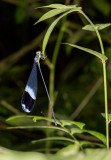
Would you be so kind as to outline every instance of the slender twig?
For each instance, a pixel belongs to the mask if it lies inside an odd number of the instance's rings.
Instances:
[[[63,36],[65,23],[67,18],[65,17],[67,16],[63,17],[61,24],[61,25],[57,39],[54,50],[52,60],[52,65],[54,65],[50,68],[49,83],[49,93],[52,104],[53,107],[54,103],[54,86],[55,72],[56,63],[60,47]],[[51,118],[52,116],[52,112],[49,104],[48,113],[48,117]],[[47,152],[49,152],[49,150],[51,143],[49,142],[47,142],[46,145]],[[50,134],[48,131],[46,136],[49,137],[50,135]],[[66,4],[70,3],[70,0],[67,1],[67,0],[66,1]],[[51,122],[48,122],[48,125],[51,125]]]
[[[65,16],[62,20],[61,26],[60,29],[57,40],[54,50],[52,60],[52,64],[53,66],[50,70],[49,85],[50,83],[49,88],[49,92],[52,103],[53,106],[54,102],[54,86],[55,72],[56,63],[59,51],[59,50],[63,36],[64,31],[64,27],[66,19],[66,18]],[[51,119],[52,114],[50,106],[48,112],[48,117],[50,117]]]
[[[0,103],[2,105],[6,108],[12,112],[17,115],[24,114],[22,113],[17,109],[13,106],[6,102],[5,100],[1,100]]]
[[[52,60],[52,65],[54,65],[50,68],[49,83],[49,93],[52,104],[53,107],[54,104],[54,84],[55,74],[55,70],[57,58],[59,51],[59,50],[63,36],[64,31],[63,29],[66,19],[66,18],[65,16],[62,20],[61,26],[59,32],[58,36],[54,50]],[[48,113],[48,117],[50,118],[52,117],[52,113],[50,105],[49,104]],[[47,153],[48,151],[49,153],[49,147],[50,149],[51,142],[48,141],[46,144]],[[50,136],[50,132],[47,132],[46,135],[48,137]],[[51,122],[49,121],[47,122],[48,126],[51,125]]]
[[[81,150],[84,151],[82,146],[78,139],[73,135],[69,129],[64,126],[60,126],[66,131],[67,131],[67,132],[72,138],[75,142],[77,144],[78,144]]]

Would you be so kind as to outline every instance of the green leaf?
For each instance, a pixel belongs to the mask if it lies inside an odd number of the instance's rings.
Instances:
[[[78,154],[78,152],[80,148],[79,149],[80,146],[76,143],[73,145],[69,145],[63,148],[56,153],[57,155],[65,157],[61,159],[61,160],[65,158],[70,160],[74,160],[77,159],[75,160],[80,160],[80,159],[75,157],[75,159],[74,156],[77,152]],[[70,155],[74,155],[73,156],[71,159],[67,157]]]
[[[35,122],[40,120],[44,120],[49,121],[54,123],[54,120],[46,117],[34,116],[33,117],[33,121]]]
[[[81,9],[82,8],[78,7],[74,9],[70,9],[72,10],[66,12],[60,16],[51,24],[46,33],[43,41],[42,51],[45,53],[45,49],[48,42],[48,40],[52,31],[59,20],[68,14],[76,11],[80,11]]]
[[[46,117],[34,116],[33,121],[35,122],[39,120],[44,120],[49,121],[53,123],[55,123],[54,119],[51,119]],[[60,121],[58,120],[56,120],[57,124],[60,125],[61,125]]]
[[[80,146],[85,147],[93,147],[97,146],[100,147],[105,148],[105,145],[98,143],[87,141],[83,141],[79,143],[82,145]]]
[[[80,122],[73,121],[67,120],[56,120],[57,124],[61,126],[71,125],[75,125],[81,129],[84,129],[82,128],[86,125],[84,123]],[[35,116],[33,119],[35,123],[37,120],[46,120],[54,123],[54,120],[49,118],[43,117]]]
[[[72,135],[78,133],[83,133],[83,130],[82,130],[78,128],[71,128],[71,133]]]
[[[108,120],[111,121],[111,114],[108,114]],[[105,113],[101,113],[101,114],[105,119],[106,117]]]
[[[7,119],[6,118],[6,122],[12,125],[22,125],[20,124],[24,125],[28,125],[35,124],[36,125],[36,123],[34,123],[34,122],[42,120],[50,121],[50,122],[54,123],[54,120],[46,117],[35,116],[31,116],[23,115],[24,116],[20,115],[22,116],[13,116]],[[60,124],[59,120],[58,122],[57,120],[58,124]]]
[[[79,49],[87,52],[96,56],[102,60],[102,61],[106,61],[108,58],[104,55],[96,51],[83,47],[77,45],[66,43],[62,43],[65,44],[66,44]]]
[[[68,146],[61,149],[56,153],[55,154],[49,153],[51,154],[37,152],[37,151],[20,151],[10,150],[6,148],[2,147],[0,147],[0,159],[3,160],[21,160],[19,159],[26,160],[110,160],[111,158],[111,149],[108,150],[104,149],[96,149],[98,148],[91,149],[89,148],[84,150],[84,153],[82,150],[81,152],[78,144],[73,144],[75,145],[68,145]]]
[[[12,116],[6,119],[6,122],[13,120],[15,120],[17,118],[24,118],[29,117],[33,117],[33,116],[21,115],[19,116]]]
[[[44,14],[34,25],[38,24],[38,23],[43,21],[54,16],[59,14],[68,10],[67,8],[65,9],[60,10],[62,9],[54,9]]]
[[[104,135],[98,132],[94,131],[87,130],[83,130],[76,128],[71,128],[71,133],[72,135],[77,133],[81,133],[85,132],[90,134],[94,136],[99,139],[106,145],[106,139]]]
[[[108,23],[104,24],[96,24],[95,26],[98,30],[102,30],[110,26],[111,26],[111,23]],[[93,27],[91,26],[93,25],[87,25],[82,28],[84,30],[91,31],[95,31]]]
[[[69,132],[65,129],[60,127],[52,126],[39,126],[37,122],[36,124],[35,122],[43,120],[49,121],[54,123],[54,120],[46,117],[34,116],[26,116],[22,115],[24,116],[13,116],[7,119],[6,120],[7,123],[11,125],[15,125],[17,127],[8,127],[8,129],[19,129],[17,128],[22,129],[28,129],[32,128],[31,129],[35,128],[40,129],[55,129],[60,130],[67,133]],[[60,121],[56,120],[57,124],[60,125],[61,125]]]
[[[62,9],[66,9],[69,8],[67,9],[77,8],[77,5],[68,5],[56,4],[52,4],[50,5],[39,7],[36,8],[51,8]]]
[[[22,116],[14,116],[10,117],[7,119],[6,120],[7,123],[11,125],[17,125],[15,126],[21,125],[21,124],[25,126],[34,124],[33,119],[34,116],[20,115]]]
[[[87,130],[83,130],[83,131],[92,135],[99,139],[106,145],[106,137],[102,134],[98,132],[94,131]]]
[[[59,141],[57,140],[61,141],[59,140],[64,141],[68,141],[73,143],[76,142],[72,139],[63,137],[49,137],[45,138],[37,140],[32,141],[32,143],[44,142],[45,141],[54,140]]]
[[[51,130],[53,129],[61,131],[68,133],[69,133],[68,130],[60,127],[52,126],[43,126],[42,124],[42,126],[35,124],[37,125],[33,125],[29,126],[30,125],[26,126],[19,126],[11,127],[7,127],[7,129],[46,129],[44,130],[48,129],[52,129]]]
[[[3,160],[21,160],[19,159],[24,160],[49,160],[49,156],[46,154],[41,153],[37,152],[33,152],[35,151],[31,152],[32,151],[28,152],[25,152],[21,151],[23,152],[19,151],[12,150],[2,147],[0,147],[0,159]]]
[[[81,129],[84,129],[82,128],[86,125],[84,123],[78,122],[67,120],[60,120],[60,121],[62,125],[62,126],[66,126],[66,125],[70,126],[71,125],[75,125]]]

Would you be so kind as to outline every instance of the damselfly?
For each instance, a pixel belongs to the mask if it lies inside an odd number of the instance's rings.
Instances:
[[[41,52],[39,50],[37,53],[36,51],[36,56],[35,56],[33,65],[32,70],[29,77],[28,81],[26,85],[25,90],[22,97],[21,104],[24,111],[29,113],[30,112],[33,110],[37,95],[37,80],[38,82],[37,77],[37,68],[39,69],[43,82],[45,88],[49,101],[51,107],[54,120],[55,124],[56,125],[57,125],[56,120],[53,109],[49,95],[48,90],[43,76],[40,66],[40,62],[39,64],[40,59],[43,59],[44,61],[45,58]]]

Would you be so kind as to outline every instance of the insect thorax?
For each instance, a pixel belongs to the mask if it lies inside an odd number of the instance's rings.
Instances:
[[[41,56],[41,52],[39,50],[37,53],[36,51],[36,55],[34,59],[34,60],[39,63]]]

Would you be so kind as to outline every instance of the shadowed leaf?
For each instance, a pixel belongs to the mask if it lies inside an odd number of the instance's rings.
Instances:
[[[111,114],[108,114],[108,120],[111,121]],[[101,113],[101,114],[105,119],[106,117],[105,113]]]
[[[48,40],[52,31],[59,20],[70,13],[77,11],[80,11],[82,9],[79,7],[74,8],[76,9],[71,9],[71,10],[66,12],[60,16],[51,24],[46,33],[43,41],[42,51],[45,52],[46,47],[48,42]]]
[[[34,25],[38,24],[38,23],[43,21],[47,19],[55,16],[59,14],[68,10],[68,8],[64,9],[60,10],[62,9],[55,9],[51,10],[43,15]]]
[[[94,55],[99,58],[103,61],[106,61],[108,58],[104,55],[96,51],[83,47],[76,45],[67,43],[63,43],[63,44],[67,44],[68,45],[79,49],[87,52],[93,55]]]
[[[102,30],[110,26],[111,26],[111,23],[108,23],[104,24],[96,24],[95,26],[98,30]],[[84,30],[91,31],[95,31],[93,27],[91,25],[87,25],[82,28]]]
[[[56,4],[52,4],[50,5],[39,7],[36,8],[53,8],[60,9],[64,9],[69,8],[67,9],[77,8],[77,5],[70,5]]]
[[[106,137],[102,134],[98,132],[94,131],[86,130],[83,131],[87,133],[88,133],[94,136],[99,139],[106,145]]]
[[[60,140],[64,141],[68,141],[73,143],[76,142],[72,139],[67,138],[63,137],[48,137],[46,138],[45,138],[37,140],[32,141],[32,143],[44,142],[45,141],[54,140],[59,141],[57,140],[61,141]]]
[[[64,126],[68,125],[66,126],[75,125],[81,129],[84,129],[82,128],[86,125],[83,123],[74,121],[64,120],[60,120],[60,121],[62,124],[62,126]]]

